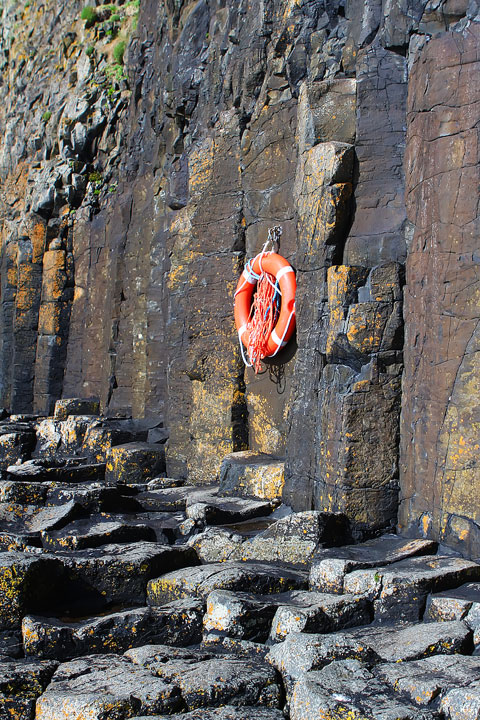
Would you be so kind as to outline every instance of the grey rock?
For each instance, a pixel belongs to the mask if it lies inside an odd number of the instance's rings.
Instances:
[[[435,716],[427,711],[421,710],[410,703],[397,698],[361,663],[355,660],[345,660],[332,663],[321,671],[307,673],[295,684],[290,703],[290,716],[292,720],[309,720],[315,717],[348,717],[381,720],[433,720]]]
[[[131,543],[137,541],[156,541],[155,531],[145,525],[140,525],[111,521],[107,518],[98,517],[88,520],[75,520],[62,529],[58,530],[42,530],[42,541],[44,548],[52,550],[79,550],[117,543]]]
[[[53,619],[30,616],[23,618],[22,626],[24,652],[27,657],[66,659],[91,654],[122,653],[131,648],[151,642],[173,645],[188,645],[200,642],[202,635],[202,619],[205,605],[200,601],[192,599],[178,601],[159,608],[138,608],[115,613],[76,623],[66,623]]]
[[[170,573],[150,581],[147,588],[148,602],[152,605],[161,605],[167,602],[184,597],[207,597],[210,592],[217,589],[248,591],[263,594],[268,594],[293,589],[303,589],[306,584],[306,576],[302,572],[263,563],[246,562],[242,563],[226,562],[228,563],[213,563]]]
[[[480,711],[480,682],[474,682],[467,688],[455,688],[448,691],[442,699],[441,704],[441,709],[445,716],[446,720],[467,720],[479,717]]]
[[[273,642],[282,642],[290,632],[323,633],[336,631],[354,626],[369,624],[373,616],[373,606],[367,599],[348,595],[339,596],[325,593],[298,591],[294,591],[290,593],[285,593],[273,619],[270,637]]]
[[[265,642],[268,637],[272,620],[278,606],[279,601],[276,597],[258,596],[243,592],[234,592],[226,590],[215,590],[207,596],[206,612],[203,622],[207,636],[211,634],[221,637],[226,636],[260,642]]]
[[[224,706],[224,707],[208,709],[203,708],[178,715],[146,717],[146,716],[133,718],[130,720],[232,720],[284,720],[285,717],[282,711],[258,706],[250,707],[247,706],[239,708],[234,706]]]
[[[112,655],[90,656],[70,661],[59,666],[46,690],[37,702],[37,718],[67,720],[88,713],[90,720],[101,720],[111,714],[114,708],[116,718],[123,720],[135,714],[156,714],[164,712],[170,714],[182,706],[179,690],[174,684],[168,684],[145,669],[132,663],[126,658]]]
[[[57,555],[69,570],[72,580],[77,580],[81,585],[95,591],[96,596],[100,596],[104,604],[116,604],[125,603],[132,605],[140,603],[144,605],[146,598],[146,589],[148,581],[162,573],[194,565],[199,561],[194,551],[187,547],[164,546],[148,542],[135,542],[137,543],[105,545],[97,549],[79,551],[73,554]],[[162,605],[169,601],[165,600]]]
[[[273,508],[270,502],[256,500],[243,498],[223,498],[215,497],[207,491],[205,495],[196,494],[194,499],[187,498],[186,509],[186,516],[196,521],[202,521],[211,525],[234,523],[270,514]]]
[[[38,532],[56,530],[62,528],[80,514],[82,509],[73,499],[63,505],[43,508],[36,513],[32,518],[26,521],[25,525],[27,530],[31,532]]]
[[[316,555],[313,561],[310,574],[310,588],[325,592],[344,592],[344,576],[354,570],[388,565],[412,556],[430,554],[435,552],[437,546],[435,542],[421,539],[409,540],[390,534],[385,535],[356,545],[349,545],[339,548],[322,549]]]
[[[77,483],[88,482],[98,482],[104,480],[105,472],[105,464],[101,463],[88,464],[79,460],[71,460],[65,463],[59,462],[50,462],[40,459],[29,460],[17,465],[10,465],[6,471],[7,479],[14,481],[53,482]]]
[[[0,662],[0,714],[2,718],[17,718],[21,720],[34,717],[36,700],[43,692],[49,683],[58,663],[45,661],[41,662],[25,661],[8,662]]]
[[[418,705],[438,705],[438,700],[444,696],[449,689],[461,687],[467,689],[471,684],[480,683],[480,658],[460,655],[435,655],[431,657],[416,661],[398,663],[380,664],[374,670],[374,674],[393,688],[396,693],[407,697],[414,703]]]
[[[188,709],[203,707],[212,707],[228,704],[239,706],[258,705],[275,708],[281,706],[282,694],[275,671],[268,664],[257,661],[233,659],[226,657],[209,657],[207,653],[175,650],[172,654],[171,648],[148,646],[137,651],[128,651],[125,655],[135,662],[142,664],[161,678],[179,687]]]

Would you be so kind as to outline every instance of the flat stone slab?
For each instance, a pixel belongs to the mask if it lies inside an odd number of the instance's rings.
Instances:
[[[356,660],[345,660],[332,663],[320,671],[308,672],[296,683],[290,701],[290,720],[311,720],[315,718],[351,718],[357,720],[424,720],[433,720],[437,715],[417,707],[405,700],[398,698],[361,663]]]
[[[228,704],[241,706],[258,705],[275,708],[280,707],[282,702],[282,691],[275,672],[267,663],[243,659],[235,659],[225,656],[210,656],[206,653],[177,649],[173,655],[171,648],[157,646],[147,646],[147,648],[127,652],[126,656],[144,666],[164,680],[179,687],[188,710],[204,707],[214,707]]]
[[[148,489],[136,495],[135,500],[139,510],[151,512],[172,512],[185,511],[188,502],[192,505],[199,501],[207,495],[211,496],[215,494],[217,489],[216,486],[202,487],[185,485],[150,489],[151,483],[148,483]]]
[[[8,465],[6,472],[6,479],[12,481],[70,483],[103,482],[105,477],[105,463],[88,463],[70,460],[64,463],[54,464],[42,459],[29,460],[17,465]]]
[[[228,454],[222,462],[220,470],[220,494],[226,496],[231,495],[235,496],[254,497],[267,500],[281,500],[284,483],[284,459],[261,453],[257,453],[250,451],[241,451]]]
[[[0,718],[9,718],[13,720],[34,717],[36,699],[42,694],[49,683],[58,663],[49,661],[38,662],[30,661],[19,661],[15,662],[0,662]]]
[[[204,611],[204,603],[197,599],[188,599],[174,602],[160,608],[142,607],[105,615],[76,623],[67,623],[51,618],[27,616],[22,620],[23,647],[26,657],[51,658],[63,660],[90,654],[122,653],[129,649],[149,642],[164,643],[174,645],[188,645],[198,643],[202,640],[202,623]]]
[[[149,542],[138,542],[127,544],[112,544],[97,548],[66,555],[57,555],[65,566],[69,568],[72,577],[94,591],[104,604],[145,604],[147,582],[163,573],[195,565],[199,562],[196,553],[190,548],[183,546],[167,546]]]
[[[197,521],[201,521],[210,525],[216,525],[240,522],[254,518],[261,517],[268,515],[272,512],[273,508],[272,504],[268,501],[264,501],[245,498],[219,498],[208,492],[203,495],[198,494],[193,498],[187,496],[186,513],[187,517]]]
[[[433,705],[438,706],[438,699],[444,697],[448,690],[459,687],[466,688],[473,683],[480,683],[480,657],[474,657],[459,655],[437,655],[416,661],[378,665],[374,671],[375,675],[390,685],[395,692],[408,697],[415,704],[425,706]]]
[[[457,588],[430,595],[427,600],[426,617],[431,620],[438,621],[460,620],[467,619],[470,612],[474,607],[480,606],[480,583],[467,583]]]
[[[258,706],[237,708],[233,706],[223,706],[225,707],[211,709],[203,708],[185,713],[166,716],[151,716],[147,718],[147,716],[137,716],[130,720],[286,720],[283,712],[277,709],[270,709]]]
[[[36,710],[36,720],[70,720],[83,717],[89,720],[104,720],[109,717],[124,720],[136,714],[152,715],[162,713],[170,714],[182,708],[182,701],[179,689],[175,684],[168,684],[142,667],[131,663],[127,658],[113,655],[99,655],[76,659],[59,666],[45,692],[37,701]]]
[[[34,505],[39,507],[44,505],[49,488],[49,484],[38,482],[20,482],[4,480],[0,482],[0,503],[11,503],[23,505]]]
[[[382,627],[369,626],[328,635],[320,634],[292,633],[288,635],[283,643],[273,646],[266,658],[282,673],[284,679],[290,686],[305,672],[320,669],[333,660],[354,659],[373,664],[380,662],[396,663],[419,659],[438,654],[470,653],[473,648],[471,631],[463,622],[456,621],[447,623],[425,623],[396,627]]]
[[[270,637],[272,642],[282,642],[290,632],[323,633],[332,632],[355,626],[368,624],[373,619],[373,606],[368,599],[351,595],[339,595],[323,593],[300,591],[293,591],[289,593],[285,593],[273,619]]]
[[[152,605],[161,605],[167,602],[184,597],[207,597],[210,592],[217,589],[248,591],[260,594],[276,593],[294,589],[303,589],[306,585],[306,574],[302,572],[280,567],[272,564],[247,562],[243,563],[226,562],[208,564],[166,574],[149,582],[147,590],[148,602]]]
[[[432,554],[436,551],[437,545],[434,541],[421,539],[407,540],[392,534],[387,534],[360,544],[334,548],[322,549],[316,555],[312,564],[310,579],[311,588],[324,592],[343,592],[345,575],[355,570],[388,565],[412,556]]]
[[[46,530],[41,533],[43,547],[49,550],[80,550],[88,548],[94,548],[104,545],[116,543],[131,543],[137,541],[156,541],[155,531],[146,525],[131,524],[94,517],[88,520],[82,519],[71,522],[65,527],[59,530]]]

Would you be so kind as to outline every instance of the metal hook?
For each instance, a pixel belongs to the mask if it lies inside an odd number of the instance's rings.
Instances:
[[[282,226],[275,226],[268,229],[268,233],[267,242],[271,242],[273,250],[275,248],[275,244],[279,245],[280,240],[283,230]]]

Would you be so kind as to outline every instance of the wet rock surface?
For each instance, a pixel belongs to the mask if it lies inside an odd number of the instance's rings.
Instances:
[[[218,489],[184,485],[179,479],[159,477],[129,484],[123,466],[105,482],[53,482],[48,472],[51,460],[42,459],[42,479],[10,479],[2,483],[0,535],[5,543],[14,518],[21,531],[0,554],[0,716],[26,720],[70,720],[73,716],[100,720],[120,720],[135,717],[236,720],[267,720],[351,717],[418,720],[473,718],[480,688],[480,567],[471,561],[437,552],[435,542],[389,535],[352,545],[346,518],[338,513],[311,511],[296,513],[270,500],[219,495]],[[200,506],[212,508],[211,513],[188,512]],[[257,507],[270,514],[255,518]]]

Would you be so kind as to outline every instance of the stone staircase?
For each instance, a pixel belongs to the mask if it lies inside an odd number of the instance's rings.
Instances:
[[[0,421],[0,720],[117,720],[172,717],[195,720],[348,720],[474,720],[480,713],[480,566],[460,557],[438,553],[435,542],[389,535],[352,545],[347,518],[339,514],[308,511],[294,514],[280,504],[284,468],[278,459],[246,452],[227,456],[221,468],[219,485],[189,486],[179,479],[165,477],[164,430],[99,417],[96,401],[67,400],[58,402],[54,418],[12,417]]]

